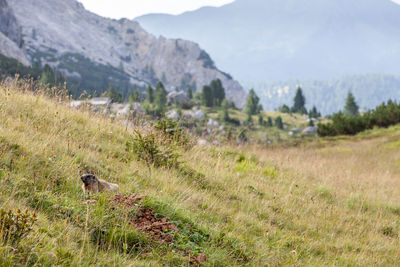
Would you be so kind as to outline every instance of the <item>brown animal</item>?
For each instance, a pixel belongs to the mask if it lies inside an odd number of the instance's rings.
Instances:
[[[83,183],[82,188],[85,194],[94,194],[105,191],[117,191],[120,187],[116,184],[110,183],[106,181],[99,179],[95,176],[91,174],[85,174],[81,176],[81,179]]]

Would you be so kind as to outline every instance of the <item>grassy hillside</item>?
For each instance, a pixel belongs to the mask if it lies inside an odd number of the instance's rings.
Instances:
[[[180,155],[180,167],[164,168],[151,167],[135,158],[127,146],[133,139],[133,130],[123,126],[119,122],[97,116],[88,111],[79,111],[68,108],[60,97],[51,99],[39,93],[22,92],[23,88],[11,89],[0,86],[0,209],[10,210],[18,216],[18,209],[36,213],[37,220],[23,238],[18,237],[25,228],[5,228],[4,219],[0,228],[0,265],[117,266],[179,265],[230,266],[296,265],[307,266],[335,265],[344,266],[397,265],[400,260],[399,243],[400,188],[399,184],[400,142],[399,127],[366,133],[353,138],[326,139],[294,147],[275,147],[267,149],[257,146],[236,146],[177,148]],[[120,194],[101,194],[86,199],[81,190],[79,175],[89,171],[102,178],[120,185]],[[142,228],[139,223],[148,218],[155,218],[153,222]],[[146,136],[150,130],[138,127],[139,132]],[[155,223],[166,226],[160,231],[156,230]]]

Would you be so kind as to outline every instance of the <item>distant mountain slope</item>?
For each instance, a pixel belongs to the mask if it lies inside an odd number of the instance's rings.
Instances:
[[[219,67],[227,70],[242,81],[273,81],[289,79],[328,79],[350,74],[377,73],[400,73],[400,12],[400,6],[389,0],[236,0],[235,2],[218,8],[208,7],[176,16],[155,14],[136,18],[147,31],[173,38],[184,38],[197,42],[209,52]]]
[[[17,60],[26,65],[29,65],[29,62],[23,49],[24,44],[23,43],[21,30],[18,24],[14,14],[10,8],[5,0],[0,0],[0,54],[17,59]]]
[[[284,104],[289,105],[293,105],[293,101],[298,84],[301,85],[306,98],[306,105],[309,110],[314,105],[325,115],[342,110],[344,108],[346,95],[350,91],[354,94],[361,109],[371,109],[390,99],[399,101],[400,97],[400,75],[369,74],[367,75],[358,75],[346,76],[340,79],[334,79],[326,81],[310,80],[292,80],[270,83],[245,83],[244,86],[258,88],[259,94],[265,110],[273,110]]]
[[[245,92],[238,82],[234,81],[230,76],[218,70],[209,55],[195,43],[182,40],[174,40],[163,38],[157,38],[143,30],[138,23],[128,20],[114,20],[103,18],[85,10],[81,4],[74,0],[42,0],[38,1],[24,0],[8,0],[9,5],[13,8],[18,21],[21,25],[26,46],[31,61],[52,66],[69,78],[81,81],[80,89],[103,91],[112,83],[126,94],[135,87],[143,87],[161,80],[169,91],[174,88],[200,87],[217,78],[221,79],[227,91],[227,96],[241,106],[244,102]]]

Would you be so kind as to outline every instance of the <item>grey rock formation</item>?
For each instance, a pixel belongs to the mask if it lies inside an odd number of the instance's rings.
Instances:
[[[26,56],[25,52],[23,48],[23,43],[21,31],[21,28],[18,24],[13,12],[5,0],[0,0],[0,53],[5,56],[13,58],[17,60],[25,65],[29,65],[29,62]]]
[[[210,118],[207,123],[207,127],[212,128],[216,128],[220,126],[218,122],[215,120],[211,118]]]
[[[192,119],[199,120],[203,119],[205,116],[204,112],[201,110],[195,110],[191,111],[185,111],[183,115],[186,118]]]
[[[13,12],[12,11],[5,0],[0,0],[0,32],[2,33],[20,47],[24,46],[23,45],[20,26],[18,24]]]
[[[317,127],[311,127],[311,126],[306,128],[301,132],[306,133],[313,133],[317,132]]]
[[[137,113],[144,113],[144,111],[142,107],[141,103],[135,102],[131,104],[131,107],[132,111],[133,111]]]
[[[165,114],[166,118],[176,121],[179,120],[180,117],[178,111],[174,109],[169,111]]]
[[[127,19],[115,20],[104,18],[94,14],[84,9],[83,5],[74,0],[8,0],[9,4],[13,9],[18,20],[22,26],[25,44],[31,61],[35,61],[55,67],[61,67],[72,73],[77,70],[67,67],[72,64],[89,61],[93,64],[112,67],[129,75],[130,83],[139,86],[152,85],[161,80],[169,91],[179,87],[183,89],[194,86],[199,89],[206,84],[217,78],[221,79],[226,90],[227,97],[239,106],[244,106],[245,92],[239,83],[234,80],[227,74],[218,70],[209,56],[198,44],[188,41],[167,39],[163,37],[158,38],[148,33],[136,22]]]
[[[169,104],[173,104],[178,103],[178,104],[188,102],[191,100],[185,95],[187,94],[183,91],[171,91],[167,96],[168,102]]]
[[[115,114],[117,118],[123,117],[129,115],[130,109],[130,104],[126,104],[114,103],[110,105],[110,108],[111,112]]]
[[[19,48],[16,43],[7,38],[4,34],[0,33],[0,54],[2,54],[5,56],[16,59],[20,62],[25,65],[30,65],[30,63],[23,49]]]
[[[96,98],[92,98],[89,102],[91,105],[96,106],[109,106],[111,103],[112,102],[110,98],[106,97],[100,97]]]

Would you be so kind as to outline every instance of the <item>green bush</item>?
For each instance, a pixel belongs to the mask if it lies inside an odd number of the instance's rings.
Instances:
[[[0,236],[3,242],[9,241],[13,243],[20,241],[24,237],[31,231],[33,226],[37,219],[35,213],[30,214],[28,210],[23,214],[19,208],[16,212],[11,211],[13,210],[6,211],[2,209],[0,211]]]
[[[171,120],[173,119],[163,118],[165,119],[158,120],[155,125],[154,127],[157,131],[161,133],[166,140],[164,140],[168,143],[174,143],[178,145],[186,148],[190,147],[191,143],[190,137],[185,133],[183,128],[178,125],[178,122]]]
[[[140,132],[136,131],[132,141],[127,142],[126,146],[128,151],[136,155],[137,160],[145,162],[148,166],[152,165],[156,167],[173,167],[178,165],[178,155],[171,146],[162,147],[157,141],[155,136],[152,132],[144,137]]]
[[[400,105],[392,101],[388,101],[388,103],[383,103],[375,109],[368,112],[362,115],[350,116],[346,115],[341,112],[333,115],[331,123],[325,124],[320,123],[318,126],[318,134],[323,137],[326,136],[349,135],[354,135],[363,131],[377,127],[388,127],[400,123]]]

